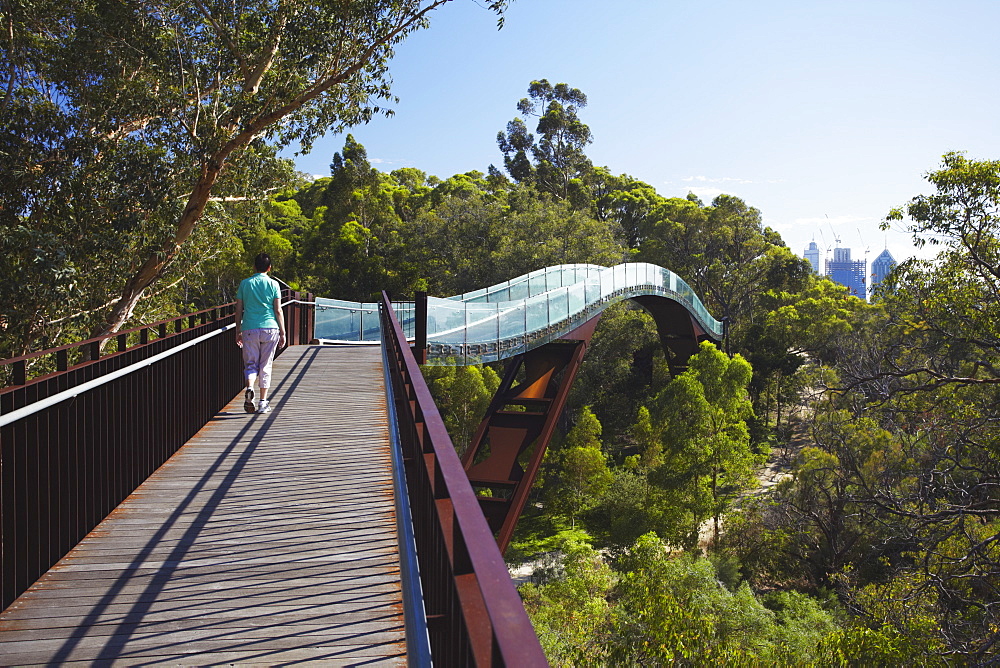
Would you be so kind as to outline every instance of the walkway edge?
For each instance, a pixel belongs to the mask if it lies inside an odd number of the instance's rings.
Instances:
[[[400,561],[400,570],[408,665],[419,668],[432,665],[432,657],[417,556],[415,538],[407,488],[401,447],[399,442],[397,417],[391,389],[392,385],[389,370],[387,346],[383,340],[381,345],[392,468]]]

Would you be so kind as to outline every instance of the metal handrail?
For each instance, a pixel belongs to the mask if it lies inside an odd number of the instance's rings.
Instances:
[[[224,319],[235,312],[235,302],[227,303],[101,336],[28,353],[12,358],[0,359],[0,368],[11,367],[12,371],[5,388],[0,382],[0,394],[47,377],[28,378],[27,363],[49,355],[57,355],[57,374],[97,362],[158,341],[170,340],[175,336],[206,324]],[[295,292],[283,291],[282,308],[286,309],[286,321],[290,320],[291,313],[287,311],[289,305],[313,306],[312,295],[301,295]],[[67,354],[72,349],[89,350],[89,359],[73,364],[69,363]],[[117,340],[117,350],[106,352],[100,351],[101,343],[112,340]],[[308,330],[305,340],[297,340],[296,343],[307,343],[312,336],[311,320],[306,326],[295,328]],[[138,335],[139,341],[129,344],[129,335]],[[155,334],[155,338],[148,337],[150,330]],[[167,345],[173,345],[177,341],[170,341]],[[294,328],[289,321],[289,331]],[[299,296],[306,296],[305,301]]]
[[[433,664],[423,593],[420,582],[417,549],[409,497],[406,492],[406,476],[402,451],[399,440],[398,420],[392,395],[393,386],[388,358],[388,346],[381,345],[386,402],[390,441],[390,456],[392,464],[393,493],[397,520],[397,537],[399,545],[400,569],[408,666],[426,666]]]
[[[232,310],[235,305],[235,301],[194,312],[161,320],[156,322],[76,342],[42,350],[27,353],[11,358],[0,360],[0,365],[6,365],[21,361],[25,361],[56,352],[95,344],[99,344],[105,340],[156,328],[162,325],[166,325],[205,314],[213,314],[220,311],[225,314],[227,309]]]
[[[0,409],[0,427],[7,425],[56,405],[62,402],[76,397],[82,393],[89,391],[150,366],[176,354],[180,353],[209,339],[224,333],[236,327],[234,322],[168,349],[153,356],[85,382],[8,412],[4,413]]]
[[[148,337],[149,325],[134,329],[140,341],[129,345],[127,332],[116,333],[120,350],[69,365],[68,349],[100,345],[97,338],[1,362],[22,367],[14,385],[0,389],[0,581],[0,608],[5,607],[70,549],[236,395],[243,386],[242,361],[237,347],[233,307],[227,305],[176,318],[153,325],[156,338]],[[308,343],[312,335],[312,309],[284,302],[288,344]],[[59,371],[27,379],[24,367],[29,358],[54,353]]]
[[[406,469],[408,492],[412,508],[433,660],[442,665],[510,666],[547,666],[545,656],[498,548],[414,356],[406,341],[387,294],[383,292],[381,306],[383,334]]]

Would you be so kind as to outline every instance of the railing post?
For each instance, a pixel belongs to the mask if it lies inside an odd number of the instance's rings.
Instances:
[[[12,385],[19,385],[17,386],[25,385],[27,381],[26,368],[26,361],[22,360],[12,364]]]
[[[315,337],[315,314],[316,310],[315,303],[315,295],[312,293],[305,293],[305,301],[312,305],[310,308],[305,309],[303,320],[303,330],[301,334],[301,344],[309,344]]]
[[[415,339],[413,348],[414,356],[418,364],[426,364],[427,360],[427,326],[428,304],[428,293],[424,291],[419,291],[415,293],[414,325],[415,327]]]

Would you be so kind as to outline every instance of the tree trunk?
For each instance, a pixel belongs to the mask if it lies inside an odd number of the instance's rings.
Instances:
[[[218,178],[224,163],[224,156],[215,156],[204,164],[198,181],[192,191],[184,211],[179,219],[173,237],[162,245],[160,249],[150,254],[139,268],[126,283],[118,300],[109,312],[103,323],[90,334],[92,338],[107,336],[101,343],[102,349],[110,339],[110,335],[119,331],[132,315],[145,290],[153,283],[161,277],[169,265],[176,257],[183,243],[188,239],[204,212],[212,189]]]
[[[717,465],[713,467],[712,490],[712,494],[715,507],[713,514],[713,550],[718,544],[720,531],[719,522],[718,499],[717,485],[718,469]]]
[[[782,376],[780,371],[779,371],[776,378],[775,403],[776,401],[776,412],[775,433],[780,433],[781,423],[782,402],[781,401],[781,382]]]
[[[102,325],[92,330],[93,337],[107,336],[120,330],[131,316],[144,291],[161,276],[173,260],[203,214],[213,188],[227,160],[233,152],[244,148],[265,129],[297,111],[304,105],[348,80],[369,64],[377,49],[391,42],[421,20],[430,12],[451,0],[434,0],[429,5],[401,18],[384,33],[367,45],[340,70],[309,84],[297,95],[269,111],[263,110],[243,124],[234,119],[230,131],[234,133],[226,143],[203,162],[201,174],[190,195],[185,209],[178,221],[173,238],[149,256],[123,287],[120,297],[111,310]],[[276,31],[271,46],[258,61],[258,66],[245,80],[246,92],[257,91],[260,82],[272,63],[281,38],[280,26]],[[489,2],[491,8],[499,12],[502,7]],[[283,25],[285,16],[281,16],[278,25]]]

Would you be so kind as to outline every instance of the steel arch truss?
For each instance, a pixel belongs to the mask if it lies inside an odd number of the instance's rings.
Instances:
[[[509,546],[518,520],[525,506],[542,461],[601,314],[597,315],[563,337],[510,359],[500,385],[462,460],[470,482],[479,495],[480,504],[502,552]],[[632,298],[653,316],[672,375],[682,373],[701,341],[711,339],[684,306],[670,299],[656,296],[641,296]]]

